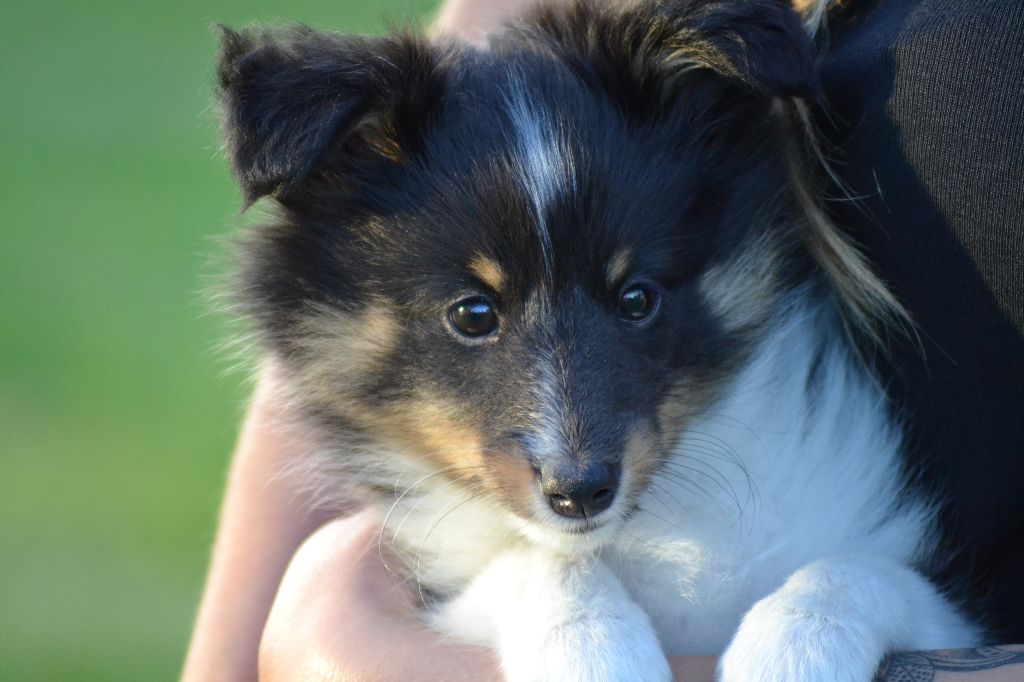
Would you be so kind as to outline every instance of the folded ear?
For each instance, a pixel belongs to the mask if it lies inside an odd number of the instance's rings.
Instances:
[[[553,6],[537,11],[532,32],[582,75],[592,77],[621,98],[660,99],[672,93],[681,79],[689,73],[712,73],[744,87],[750,92],[771,97],[816,97],[819,89],[812,44],[788,0],[668,0],[627,4],[623,7],[587,0],[577,0],[567,9]]]
[[[704,37],[712,47],[727,59],[728,65],[721,69],[728,75],[734,75],[756,89],[773,96],[816,97],[820,89],[813,46],[789,0],[742,0],[730,2],[692,2],[697,11],[693,19],[693,27],[697,37]]]
[[[367,138],[370,146],[395,159],[415,152],[430,110],[442,95],[444,76],[433,49],[414,36],[364,37],[322,34],[302,26],[279,31],[222,29],[222,46],[218,70],[219,92],[227,154],[248,205],[268,194],[283,196],[303,183],[333,147],[357,133]]]

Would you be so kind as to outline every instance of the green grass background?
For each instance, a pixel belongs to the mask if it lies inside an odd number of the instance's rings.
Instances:
[[[426,16],[430,0],[143,2],[57,2],[12,2],[0,11],[0,553],[0,680],[161,680],[178,676],[200,592],[226,467],[245,396],[245,381],[215,349],[224,336],[225,322],[207,314],[202,289],[218,247],[214,239],[237,225],[238,196],[219,153],[216,117],[210,106],[215,39],[211,24],[302,21],[323,28],[378,32],[386,21]]]

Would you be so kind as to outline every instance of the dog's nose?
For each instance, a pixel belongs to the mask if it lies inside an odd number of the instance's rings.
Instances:
[[[547,498],[552,509],[561,516],[572,518],[591,518],[610,507],[614,499],[618,485],[619,475],[619,465],[600,462],[566,464],[558,466],[543,466],[540,470],[540,489]]]

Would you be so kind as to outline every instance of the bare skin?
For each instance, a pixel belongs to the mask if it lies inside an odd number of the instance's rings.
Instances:
[[[270,401],[270,378],[264,377],[253,397],[237,445],[228,479],[204,594],[197,617],[182,680],[252,680],[257,678],[257,651],[270,608],[286,568],[303,540],[331,517],[303,505],[287,482],[278,476],[284,462],[295,452],[283,434],[273,426],[280,415]]]
[[[514,19],[522,14],[524,10],[536,4],[536,0],[446,0],[440,8],[433,29],[442,34],[452,35],[479,44],[483,43],[488,33],[504,22]]]
[[[349,680],[498,680],[501,676],[492,652],[457,644],[421,626],[414,592],[382,564],[377,543],[381,520],[371,512],[351,509],[314,510],[279,473],[302,447],[276,425],[282,413],[272,400],[271,377],[266,375],[254,395],[231,466],[207,580],[182,676],[184,682],[239,682],[248,680],[318,682]],[[875,682],[907,680],[935,682],[1010,682],[1024,678],[1024,647],[1002,647],[963,652],[929,652],[894,655],[884,663]],[[532,0],[450,0],[442,5],[435,30],[481,43],[486,33],[504,20],[517,16]],[[675,680],[710,682],[714,679],[714,657],[671,657]]]

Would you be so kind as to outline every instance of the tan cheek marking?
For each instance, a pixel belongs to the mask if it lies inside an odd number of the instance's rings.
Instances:
[[[303,399],[340,409],[344,412],[359,408],[343,396],[351,394],[352,387],[359,384],[392,354],[398,333],[398,323],[393,314],[383,304],[373,305],[358,313],[345,312],[323,306],[315,310],[299,323],[298,344],[304,358],[297,380],[304,393]]]
[[[465,486],[480,484],[479,493],[484,491],[505,506],[523,515],[532,515],[534,502],[533,475],[524,453],[516,446],[484,452],[481,434],[467,426],[461,411],[439,399],[425,394],[393,411],[389,424],[393,435],[445,471],[444,476]]]
[[[504,272],[498,263],[492,259],[478,254],[469,262],[468,267],[469,271],[481,281],[495,292],[503,292],[506,281]]]
[[[624,248],[615,252],[609,261],[606,272],[607,282],[610,288],[614,287],[626,277],[630,270],[632,263],[632,250],[629,248]]]
[[[534,500],[537,493],[533,473],[525,455],[518,447],[510,446],[508,448],[488,453],[489,465],[485,474],[485,484],[491,493],[506,506],[523,516],[531,516],[534,512]]]
[[[674,438],[715,399],[725,385],[730,374],[723,370],[718,376],[698,378],[691,376],[685,377],[677,381],[658,406],[657,411],[659,427],[666,438]]]
[[[440,467],[453,470],[448,478],[477,477],[484,462],[480,434],[466,424],[465,419],[458,419],[459,410],[441,399],[425,393],[407,401],[390,410],[386,420],[391,427],[393,437],[409,443],[428,460],[434,461]]]
[[[700,277],[699,291],[714,315],[722,321],[727,331],[734,331],[762,323],[766,318],[776,294],[779,277],[779,256],[777,248],[765,239],[752,239],[743,245],[737,253],[726,262],[714,265]]]
[[[641,423],[631,429],[626,441],[622,458],[624,472],[628,472],[629,489],[624,491],[630,501],[634,500],[646,489],[651,477],[658,467],[658,459],[662,457],[661,450],[658,446],[657,435],[653,428],[647,423]]]

